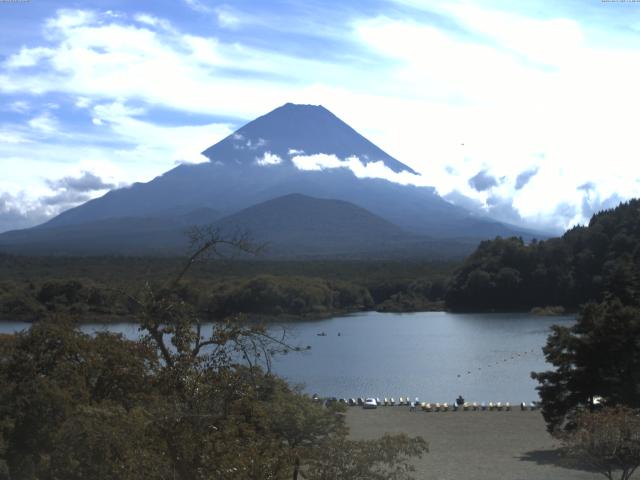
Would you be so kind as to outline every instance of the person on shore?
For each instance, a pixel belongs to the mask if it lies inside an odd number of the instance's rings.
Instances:
[[[460,406],[464,405],[464,398],[460,395],[459,395],[456,400],[455,402],[457,406]]]
[[[413,411],[415,411],[415,402],[413,401],[411,401],[410,406],[410,412]]]

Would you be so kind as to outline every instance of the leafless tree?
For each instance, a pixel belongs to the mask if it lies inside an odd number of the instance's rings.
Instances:
[[[140,329],[151,343],[158,349],[165,364],[170,367],[199,362],[208,366],[227,365],[231,359],[240,356],[252,367],[258,364],[270,371],[271,365],[271,355],[276,352],[285,352],[302,349],[289,345],[285,329],[278,336],[259,325],[245,325],[239,316],[210,323],[212,332],[204,334],[202,315],[195,306],[180,295],[180,290],[187,274],[194,265],[211,257],[224,257],[237,252],[250,255],[258,255],[265,247],[253,243],[246,232],[226,234],[211,226],[198,226],[190,229],[187,233],[190,245],[189,252],[183,265],[175,276],[164,287],[156,288],[147,280],[142,295],[125,294],[137,305],[136,319],[140,322]]]
[[[586,411],[578,415],[576,421],[576,428],[562,436],[568,458],[577,463],[588,466],[600,473],[610,480],[614,480],[618,471],[620,480],[629,480],[640,464],[640,412],[626,407],[606,407],[600,411]]]

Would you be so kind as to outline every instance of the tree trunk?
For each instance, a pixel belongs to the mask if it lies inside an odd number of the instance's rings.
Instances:
[[[294,466],[293,476],[293,480],[298,480],[300,465],[300,458],[297,456],[296,455]]]

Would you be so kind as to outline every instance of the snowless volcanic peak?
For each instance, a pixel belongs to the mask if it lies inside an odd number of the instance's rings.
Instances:
[[[385,178],[358,176],[351,165],[376,163],[376,169],[383,164],[390,171],[415,173],[407,166],[391,157],[322,106],[286,104],[254,120],[203,152],[210,162],[180,165],[149,182],[118,189],[64,212],[42,225],[29,230],[0,234],[0,249],[23,252],[86,253],[85,245],[92,245],[92,253],[152,252],[174,252],[181,249],[185,225],[230,224],[234,222],[256,232],[265,240],[277,242],[283,255],[314,254],[333,255],[369,251],[412,252],[416,242],[438,239],[467,239],[480,240],[500,236],[527,235],[512,226],[477,216],[442,199],[432,187],[397,183]]]
[[[371,162],[383,162],[386,167],[395,172],[407,171],[416,174],[411,168],[395,159],[361,135],[321,105],[301,105],[288,103],[250,122],[220,142],[207,149],[202,153],[214,163],[234,163],[242,165],[256,164],[265,166],[274,165],[292,165],[292,159],[320,154],[331,155],[340,160],[355,156],[364,164]]]

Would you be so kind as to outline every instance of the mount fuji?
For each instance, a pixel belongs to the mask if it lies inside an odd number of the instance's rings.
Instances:
[[[470,252],[481,239],[515,235],[531,238],[535,233],[474,214],[441,198],[434,188],[399,183],[386,179],[391,177],[418,178],[417,173],[376,146],[322,106],[286,104],[252,121],[202,153],[209,161],[198,164],[182,164],[149,182],[113,190],[101,197],[64,212],[42,225],[0,235],[0,250],[11,252],[61,254],[174,254],[184,250],[186,239],[182,234],[188,224],[214,224],[223,229],[242,228],[254,234],[256,242],[268,241],[279,256],[312,254],[350,256],[361,254],[408,255],[422,251],[437,257],[440,246],[450,254],[461,255]]]

